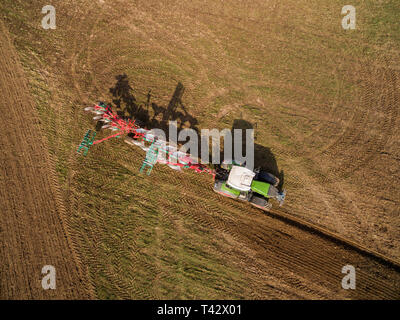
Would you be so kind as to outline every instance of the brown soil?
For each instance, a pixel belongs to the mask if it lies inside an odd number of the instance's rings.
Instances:
[[[61,198],[56,175],[40,125],[40,121],[36,114],[35,105],[30,95],[25,76],[7,30],[0,20],[0,56],[0,94],[2,98],[0,104],[0,125],[1,129],[0,142],[2,149],[1,158],[0,195],[2,223],[0,229],[1,236],[0,265],[0,299],[80,299],[89,297],[85,278],[82,274],[78,261],[71,247],[70,238],[66,231],[64,221],[66,213]],[[44,265],[53,265],[56,269],[56,290],[46,290],[42,288],[41,281],[44,276],[41,272]]]
[[[60,297],[73,298],[87,296],[79,281],[87,276],[96,298],[171,299],[219,299],[223,298],[272,299],[400,299],[400,274],[398,268],[331,239],[264,213],[245,204],[221,197],[213,192],[211,179],[194,173],[179,173],[158,165],[149,177],[137,174],[145,153],[116,139],[94,146],[86,157],[76,156],[76,148],[86,130],[95,128],[83,108],[98,100],[111,100],[109,88],[115,85],[115,76],[127,73],[139,101],[145,100],[147,90],[152,89],[152,102],[166,107],[177,81],[182,81],[187,88],[183,99],[187,110],[198,120],[200,128],[229,127],[236,118],[257,124],[257,144],[271,149],[280,168],[285,170],[285,187],[288,191],[287,201],[280,211],[322,227],[398,261],[400,256],[398,207],[399,147],[399,69],[393,66],[399,51],[384,51],[378,45],[375,54],[367,57],[353,49],[364,44],[367,30],[349,35],[340,31],[340,1],[329,2],[324,10],[318,11],[306,1],[256,1],[252,4],[236,1],[227,6],[210,1],[205,5],[196,1],[79,1],[73,4],[54,0],[57,11],[57,31],[43,32],[37,25],[41,15],[36,6],[19,1],[14,13],[24,12],[29,18],[16,25],[12,19],[8,24],[15,34],[20,55],[24,57],[31,91],[38,88],[37,78],[42,78],[50,97],[44,104],[35,93],[41,122],[34,115],[34,106],[28,95],[26,81],[8,39],[6,45],[1,87],[6,93],[1,105],[3,114],[1,142],[5,150],[0,200],[5,203],[5,226],[1,230],[5,244],[2,248],[4,274],[15,275],[9,279],[2,276],[0,293],[5,297],[47,297],[39,287],[41,264],[53,264],[66,276],[59,279]],[[349,264],[357,269],[357,290],[341,289],[342,267]],[[48,149],[53,154],[59,169],[60,193]],[[40,138],[40,128],[44,129],[49,143]],[[25,36],[31,45],[24,45]]]

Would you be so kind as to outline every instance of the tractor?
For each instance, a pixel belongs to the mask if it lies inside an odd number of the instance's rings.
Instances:
[[[263,210],[268,211],[273,207],[269,200],[272,198],[276,199],[282,206],[286,195],[286,191],[279,192],[277,188],[279,184],[279,178],[268,172],[262,171],[258,168],[253,171],[241,165],[235,164],[228,164],[224,163],[217,168],[214,183],[214,191],[224,196],[248,202],[254,206]]]

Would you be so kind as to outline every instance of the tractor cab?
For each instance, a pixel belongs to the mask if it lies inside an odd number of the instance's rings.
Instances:
[[[249,202],[255,206],[268,211],[272,206],[269,202],[269,193],[271,186],[273,189],[279,180],[279,179],[269,173],[263,172],[253,171],[245,167],[237,165],[229,165],[222,169],[222,174],[217,175],[215,179],[214,190],[221,195]]]

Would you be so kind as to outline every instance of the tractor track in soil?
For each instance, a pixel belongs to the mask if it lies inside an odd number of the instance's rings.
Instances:
[[[47,143],[41,131],[40,121],[31,96],[26,78],[8,31],[2,21],[0,21],[1,37],[0,87],[2,99],[0,106],[2,111],[1,124],[2,131],[0,143],[5,151],[2,156],[1,171],[0,197],[2,205],[2,222],[1,231],[2,243],[0,254],[2,262],[0,272],[3,276],[0,283],[0,296],[4,299],[81,299],[91,297],[85,286],[87,280],[80,266],[79,257],[75,254],[66,223],[66,212],[58,183],[57,173],[55,171],[55,162],[48,152]],[[53,265],[56,269],[56,282],[57,290],[43,290],[41,283],[42,276],[41,271],[44,265]]]
[[[322,226],[326,231],[328,224],[331,232],[343,234],[347,238],[351,238],[353,242],[362,243],[364,234],[374,232],[370,225],[374,218],[366,216],[362,209],[366,204],[361,202],[357,203],[352,201],[358,190],[342,180],[353,176],[372,164],[384,149],[390,139],[396,135],[396,122],[398,118],[398,111],[399,95],[397,90],[399,73],[389,66],[389,62],[383,57],[359,66],[357,75],[361,82],[359,91],[357,94],[358,104],[364,110],[353,110],[351,118],[343,131],[322,150],[314,154],[307,155],[311,159],[323,156],[330,162],[332,158],[339,163],[328,170],[316,163],[313,168],[313,176],[310,177],[300,163],[292,162],[297,169],[297,179],[296,184],[305,186],[312,191],[312,197],[326,206],[326,211],[330,212],[328,222]],[[298,208],[289,205],[289,210],[298,217],[302,216]],[[313,211],[319,206],[317,202],[314,206],[310,200],[307,208]],[[288,156],[299,159],[298,154],[288,153]],[[354,231],[354,222],[362,226]],[[372,185],[379,187],[379,182],[371,181]],[[314,217],[310,216],[308,222],[316,222]],[[371,128],[380,129],[376,132],[370,132]],[[377,117],[381,113],[386,117]],[[312,187],[318,185],[318,190]],[[282,155],[287,151],[281,150]],[[317,216],[318,212],[311,214]]]
[[[249,296],[256,299],[265,298],[377,298],[400,299],[400,287],[399,262],[377,253],[324,228],[303,220],[282,210],[272,210],[270,214],[264,214],[248,205],[224,198],[214,193],[207,178],[198,179],[186,174],[181,175],[166,168],[156,173],[160,175],[157,181],[161,189],[157,206],[161,214],[160,218],[171,222],[191,220],[197,224],[225,237],[232,245],[223,252],[212,251],[222,259],[228,255],[232,255],[232,262],[246,274],[253,290],[248,291]],[[94,18],[88,24],[77,17],[78,27],[70,23],[71,31],[74,35],[73,46],[68,50],[70,70],[78,100],[86,104],[89,100],[85,93],[90,89],[96,92],[104,91],[103,82],[93,78],[90,84],[82,84],[79,74],[78,56],[84,53],[87,57],[85,61],[89,70],[93,73],[105,63],[102,57],[96,57],[93,41],[101,13],[89,6],[85,14]],[[134,278],[128,281],[121,277],[120,258],[118,254],[117,261],[113,266],[109,265],[104,272],[113,284],[113,289],[123,298],[151,298],[158,297],[156,290],[148,292],[137,286]],[[355,112],[350,127],[323,152],[333,157],[341,154],[348,144],[360,139],[357,132],[366,122],[368,115]],[[68,201],[72,215],[83,214],[87,211],[85,205],[80,202],[75,173],[81,169],[76,158],[75,150],[71,150]],[[96,245],[102,242],[103,235],[94,232],[90,233],[96,248],[80,247],[85,241],[83,233],[75,230],[72,239],[73,247],[81,252],[92,252],[85,260],[93,270],[105,269],[98,259],[101,248]],[[340,282],[342,277],[341,268],[348,263],[357,267],[357,290],[353,292],[340,289]],[[74,107],[70,114],[71,129],[76,137],[81,135],[82,129],[78,120],[88,115],[83,115],[81,109]],[[127,152],[120,157],[119,161],[133,170],[139,170],[140,160],[133,160],[131,153]],[[366,148],[366,156],[359,161],[352,163],[347,172],[350,173],[369,161],[373,145]],[[169,199],[169,186],[170,182],[177,186],[182,196],[179,205]],[[122,246],[126,245],[127,233],[141,229],[138,225],[131,224],[122,229],[120,237]],[[114,70],[119,58],[116,53],[110,58],[114,63],[106,64],[102,72],[102,77]],[[148,270],[157,275],[159,281],[165,277],[152,262],[142,262]],[[102,226],[108,225],[107,217],[99,210],[93,219]],[[108,184],[118,169],[110,168],[108,176],[99,176],[104,186]],[[101,160],[92,157],[89,167],[94,170],[102,166]],[[398,114],[391,114],[391,118],[384,123],[383,128],[388,129]],[[379,139],[376,146],[381,150],[387,139],[387,135]],[[133,267],[140,262],[133,252],[129,266]],[[144,203],[155,201],[149,194],[141,195]],[[109,149],[100,145],[97,150],[98,154],[108,153]],[[67,219],[67,230],[73,230],[69,219]],[[288,157],[293,157],[283,149],[281,153]],[[305,184],[307,174],[304,174],[304,180],[300,180],[299,184]],[[149,71],[153,71],[152,67],[138,66]],[[143,183],[150,188],[152,182],[146,181]],[[143,157],[145,153],[140,150],[136,153]],[[321,173],[323,179],[331,178]],[[76,30],[88,30],[87,34]],[[173,53],[166,51],[173,59]],[[395,81],[395,74],[390,78]]]
[[[259,276],[271,268],[268,263],[273,256],[274,271],[268,276],[280,275],[281,281],[307,297],[332,298],[326,283],[324,287],[314,285],[310,279],[320,276],[333,282],[339,280],[338,271],[345,265],[337,251],[353,252],[353,258],[348,259],[354,261],[354,256],[361,256],[363,261],[367,256],[378,264],[382,263],[395,274],[400,271],[399,263],[331,232],[285,213],[275,210],[271,210],[272,220],[280,220],[284,222],[285,227],[257,219],[257,223],[244,222],[243,217],[238,219],[226,218],[226,212],[241,210],[261,218],[265,217],[259,210],[251,208],[244,204],[233,205],[231,199],[222,198],[220,205],[203,202],[211,196],[209,188],[200,188],[204,184],[199,184],[199,188],[195,191],[182,193],[182,205],[173,204],[163,201],[162,205],[179,216],[187,217],[195,221],[198,225],[227,234],[248,251],[249,249],[265,259],[249,259],[249,254],[245,254],[243,268],[255,268]],[[393,299],[399,296],[396,288],[389,288],[379,280],[369,274],[374,267],[370,265],[365,270],[362,266],[359,275],[365,282],[364,286],[365,292],[359,293],[358,298],[377,297]],[[174,174],[173,183],[180,182],[185,190],[193,189],[193,184]],[[318,244],[308,247],[309,241],[299,241],[297,233],[306,231],[307,237],[317,238],[310,242]],[[262,297],[262,289],[254,286],[254,295],[258,298]],[[367,294],[369,288],[374,288],[374,295]],[[277,286],[278,292],[282,292],[282,284]],[[299,277],[299,274],[307,274],[306,279]],[[292,270],[302,270],[294,276]],[[224,217],[213,215],[225,213]],[[394,286],[399,287],[398,279]],[[332,250],[332,243],[338,244],[333,246],[335,250]],[[195,207],[196,211],[189,209]],[[255,229],[254,225],[260,226]],[[330,250],[332,254],[327,254]]]
[[[282,232],[280,227],[270,226],[260,221],[254,225],[261,225],[265,228],[257,230],[264,235],[257,234],[250,236],[255,230],[251,223],[245,224],[239,219],[227,218],[226,212],[245,211],[251,214],[260,215],[260,210],[250,207],[246,204],[234,201],[217,195],[213,193],[206,178],[197,186],[195,182],[185,178],[179,174],[169,174],[163,170],[157,173],[160,177],[160,187],[167,188],[169,183],[182,186],[181,205],[172,204],[167,201],[161,201],[162,207],[166,208],[180,216],[187,217],[204,227],[213,229],[229,235],[238,243],[246,243],[252,246],[256,245],[259,250],[265,251],[265,246],[269,247],[269,255],[275,255],[277,264],[273,268],[282,275],[286,274],[283,278],[290,279],[288,284],[298,288],[300,292],[307,292],[310,297],[328,298],[330,293],[321,294],[321,287],[311,291],[312,284],[299,285],[306,280],[295,279],[287,268],[281,266],[292,265],[312,275],[318,274],[317,270],[323,270],[320,274],[337,279],[337,272],[345,265],[340,260],[330,259],[331,256],[316,248],[307,248],[304,243],[298,241],[289,234],[294,231]],[[394,260],[331,231],[323,227],[313,224],[284,211],[272,209],[269,214],[275,221],[277,218],[285,223],[314,236],[339,245],[342,250],[356,252],[362,256],[366,256],[390,269],[400,272],[400,263]],[[394,298],[398,296],[396,292],[386,288],[380,281],[368,275],[369,270],[361,270],[362,277],[367,280],[366,288],[371,287],[376,288],[375,295],[387,298]],[[203,201],[210,197],[210,193],[220,198],[221,202],[217,203]],[[244,266],[254,265],[254,261],[247,260]],[[265,270],[258,265],[258,272]],[[163,197],[168,198],[167,192]],[[400,283],[395,283],[397,288]],[[190,209],[196,207],[196,211]],[[277,256],[275,251],[280,252]],[[148,201],[152,201],[149,196]],[[360,297],[365,297],[361,293]]]
[[[340,270],[347,263],[340,258],[326,254],[320,247],[327,246],[332,252],[332,242],[339,243],[340,251],[353,251],[355,247],[358,253],[349,256],[357,257],[356,262],[364,260],[358,256],[366,254],[384,263],[390,269],[394,267],[398,272],[398,264],[391,260],[370,250],[360,247],[356,244],[329,231],[286,214],[275,211],[270,212],[285,220],[286,232],[281,231],[282,224],[272,222],[272,226],[263,221],[256,219],[260,226],[255,230],[247,218],[242,215],[240,219],[226,218],[226,211],[236,214],[239,210],[258,215],[260,210],[250,208],[245,204],[238,204],[229,199],[222,199],[218,202],[204,202],[204,198],[219,197],[212,192],[210,188],[204,188],[207,182],[201,183],[200,188],[196,188],[197,192],[193,192],[193,185],[175,173],[171,174],[163,173],[159,181],[166,179],[177,185],[182,185],[184,190],[181,206],[168,200],[168,192],[161,192],[159,205],[163,214],[167,219],[172,220],[181,218],[193,220],[199,225],[230,236],[236,244],[241,244],[242,250],[233,252],[243,260],[237,264],[242,268],[248,268],[254,276],[260,276],[273,287],[255,286],[254,298],[262,298],[267,296],[282,297],[294,296],[325,299],[338,297],[331,293],[337,293],[341,276]],[[356,294],[342,293],[341,297],[398,298],[396,289],[392,290],[391,285],[384,281],[377,280],[368,273],[377,266],[368,266],[364,271],[361,266],[360,277],[366,281],[362,290]],[[115,282],[122,297],[137,296],[150,299],[153,295],[120,278],[116,270],[107,269],[105,273]],[[85,26],[90,30],[87,44],[81,47],[80,52],[85,51],[87,55],[86,62],[87,66],[93,73],[96,69],[94,63],[105,64],[102,60],[97,61],[93,48],[93,38],[98,28],[93,24]],[[322,245],[318,244],[307,247],[309,240],[305,243],[296,240],[297,233],[303,233],[304,228],[311,232],[315,240],[321,238],[330,239]],[[77,62],[75,53],[71,58],[71,71],[76,79]],[[91,84],[95,91],[100,92],[105,90],[96,78]],[[127,165],[132,162],[131,154],[125,154],[119,159]],[[74,80],[74,84],[80,97],[84,99],[79,81]],[[102,74],[113,70],[115,64],[106,64]],[[314,284],[311,279],[318,283],[318,276],[324,278],[326,288],[321,285]],[[109,183],[109,177],[113,175],[113,169],[110,169],[110,176],[101,178],[104,184]],[[107,223],[104,216],[99,212],[97,219],[103,224]],[[157,274],[157,270],[152,264],[146,264],[148,269]],[[101,166],[101,162],[94,159],[90,167]],[[341,140],[339,137],[329,149],[330,153]],[[297,225],[293,230],[286,225],[287,220]],[[131,267],[139,261],[132,254]],[[353,131],[344,133],[348,137],[346,141],[354,136]],[[367,287],[375,288],[375,295],[368,292]],[[97,265],[97,260],[94,256],[88,261]],[[141,196],[145,200],[152,201],[151,196]],[[253,252],[254,258],[249,255],[246,250]],[[78,38],[75,38],[75,46],[77,49]],[[117,60],[118,56],[113,56],[111,60]],[[121,288],[129,291],[128,296]],[[271,257],[275,259],[273,263],[269,262]],[[76,206],[75,211],[83,210]],[[100,21],[98,15],[94,21]],[[163,186],[168,189],[167,182]],[[160,280],[165,275],[160,274]],[[225,213],[224,217],[217,216]],[[215,252],[222,257],[222,253]],[[271,263],[273,271],[265,271],[271,269]],[[140,155],[145,155],[139,150]]]

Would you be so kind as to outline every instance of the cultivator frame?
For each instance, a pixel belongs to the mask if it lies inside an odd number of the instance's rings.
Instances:
[[[135,120],[127,120],[123,119],[112,111],[111,107],[102,102],[100,102],[94,106],[85,108],[85,111],[91,112],[97,115],[92,119],[106,123],[100,128],[104,129],[108,129],[119,132],[96,141],[95,142],[96,132],[92,130],[88,130],[78,148],[77,152],[86,156],[91,146],[108,140],[115,137],[119,137],[123,135],[131,135],[131,144],[141,147],[147,153],[139,171],[142,173],[145,172],[149,176],[156,163],[166,164],[174,170],[188,169],[193,170],[198,173],[204,173],[209,174],[215,177],[215,171],[200,163],[189,154],[178,151],[176,147],[170,145],[165,141],[161,140],[150,132],[151,131],[140,127],[136,124]],[[150,147],[146,147],[145,143],[150,143]]]

